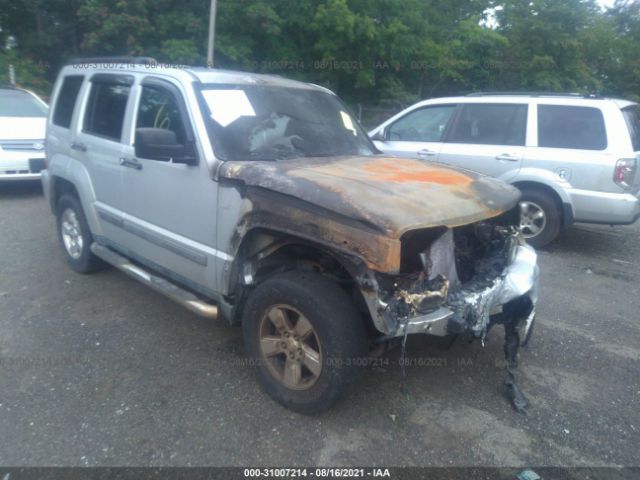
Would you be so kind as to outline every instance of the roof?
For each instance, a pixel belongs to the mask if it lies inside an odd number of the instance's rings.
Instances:
[[[420,101],[408,108],[437,104],[474,103],[480,103],[484,104],[491,103],[495,104],[504,103],[518,103],[523,104],[531,102],[540,104],[551,103],[561,105],[573,105],[596,106],[604,102],[612,102],[619,108],[624,108],[637,103],[628,100],[604,97],[594,98],[581,96],[559,95],[540,96],[534,95],[521,95],[509,93],[501,95],[482,95],[447,97],[438,97]]]
[[[0,85],[0,91],[2,91],[4,95],[15,94],[23,94],[28,95],[31,93],[26,90],[21,88],[10,86]]]
[[[230,84],[265,85],[305,89],[315,89],[330,92],[323,87],[274,75],[200,67],[195,67],[183,65],[161,63],[149,57],[96,57],[94,58],[74,59],[68,63],[65,69],[90,74],[98,72],[105,73],[153,73],[175,77],[184,77],[185,72],[193,79],[205,84]]]
[[[503,92],[476,92],[468,94],[467,97],[503,96],[520,97],[562,97],[573,98],[596,99],[603,99],[605,98],[597,94],[566,93],[560,92],[538,91],[520,91],[522,92],[514,91],[507,91]]]

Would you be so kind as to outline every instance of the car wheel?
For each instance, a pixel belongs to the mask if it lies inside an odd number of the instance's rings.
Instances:
[[[549,194],[537,189],[531,188],[521,188],[522,196],[520,203],[520,228],[527,242],[531,245],[537,248],[545,246],[555,239],[559,233],[562,220],[561,211],[556,202]]]
[[[102,261],[91,252],[90,247],[93,239],[79,200],[74,196],[68,195],[64,195],[58,200],[57,207],[57,228],[59,240],[67,262],[72,269],[81,273],[89,273],[104,267],[105,265]]]
[[[271,397],[286,407],[299,413],[310,414],[318,413],[329,408],[358,376],[358,372],[366,362],[368,345],[367,334],[363,321],[346,293],[334,282],[316,273],[306,272],[289,272],[275,276],[261,284],[250,294],[243,313],[243,331],[247,353],[256,370],[262,386]]]

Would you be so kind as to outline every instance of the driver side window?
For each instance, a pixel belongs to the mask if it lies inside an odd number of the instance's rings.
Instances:
[[[153,85],[143,86],[138,109],[136,128],[161,128],[173,131],[176,135],[178,143],[184,145],[187,140],[185,127],[180,110],[174,96],[168,91],[160,87]]]
[[[392,124],[389,129],[388,140],[393,141],[437,142],[441,142],[445,131],[456,109],[456,105],[441,105],[435,106],[427,107],[412,111]]]

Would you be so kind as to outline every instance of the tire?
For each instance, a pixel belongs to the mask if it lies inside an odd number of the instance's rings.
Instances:
[[[525,187],[520,189],[522,193],[522,197],[520,201],[521,213],[521,221],[520,226],[527,243],[536,248],[540,248],[546,246],[556,238],[559,233],[562,222],[562,214],[559,206],[555,199],[548,193],[540,189]],[[543,217],[540,217],[540,212],[542,212]]]
[[[104,268],[105,264],[91,252],[90,247],[93,241],[92,235],[79,200],[74,196],[66,194],[58,199],[56,213],[58,238],[67,263],[75,271],[81,273],[89,273]],[[66,237],[63,228],[67,234]]]
[[[367,357],[368,343],[365,325],[347,294],[334,282],[316,273],[308,272],[288,272],[270,278],[255,288],[249,297],[243,312],[242,325],[247,354],[255,368],[262,387],[273,399],[291,410],[308,415],[325,411],[356,381]],[[295,342],[304,338],[292,335],[309,329],[303,320],[308,320],[313,332],[304,336],[305,347],[297,350],[302,358],[292,358],[296,350]],[[289,327],[278,330],[275,324],[280,322],[282,312]],[[275,353],[271,349],[274,339],[278,339],[280,353]],[[289,376],[290,384],[286,383],[286,366],[291,366],[290,371],[298,372]],[[292,379],[299,378],[300,383],[292,388]],[[295,367],[296,362],[301,365],[299,372]]]

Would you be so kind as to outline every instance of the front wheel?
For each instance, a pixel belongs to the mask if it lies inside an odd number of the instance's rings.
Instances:
[[[306,414],[314,414],[328,409],[357,377],[358,371],[366,359],[368,343],[366,330],[362,320],[345,291],[332,281],[316,273],[306,272],[288,272],[267,280],[251,293],[243,313],[243,332],[248,356],[256,368],[259,379],[266,392],[277,401],[289,409]]]
[[[562,215],[559,207],[555,199],[545,192],[534,188],[521,188],[522,196],[520,203],[520,228],[524,237],[529,244],[536,248],[544,247],[555,239],[559,233],[562,221]]]

